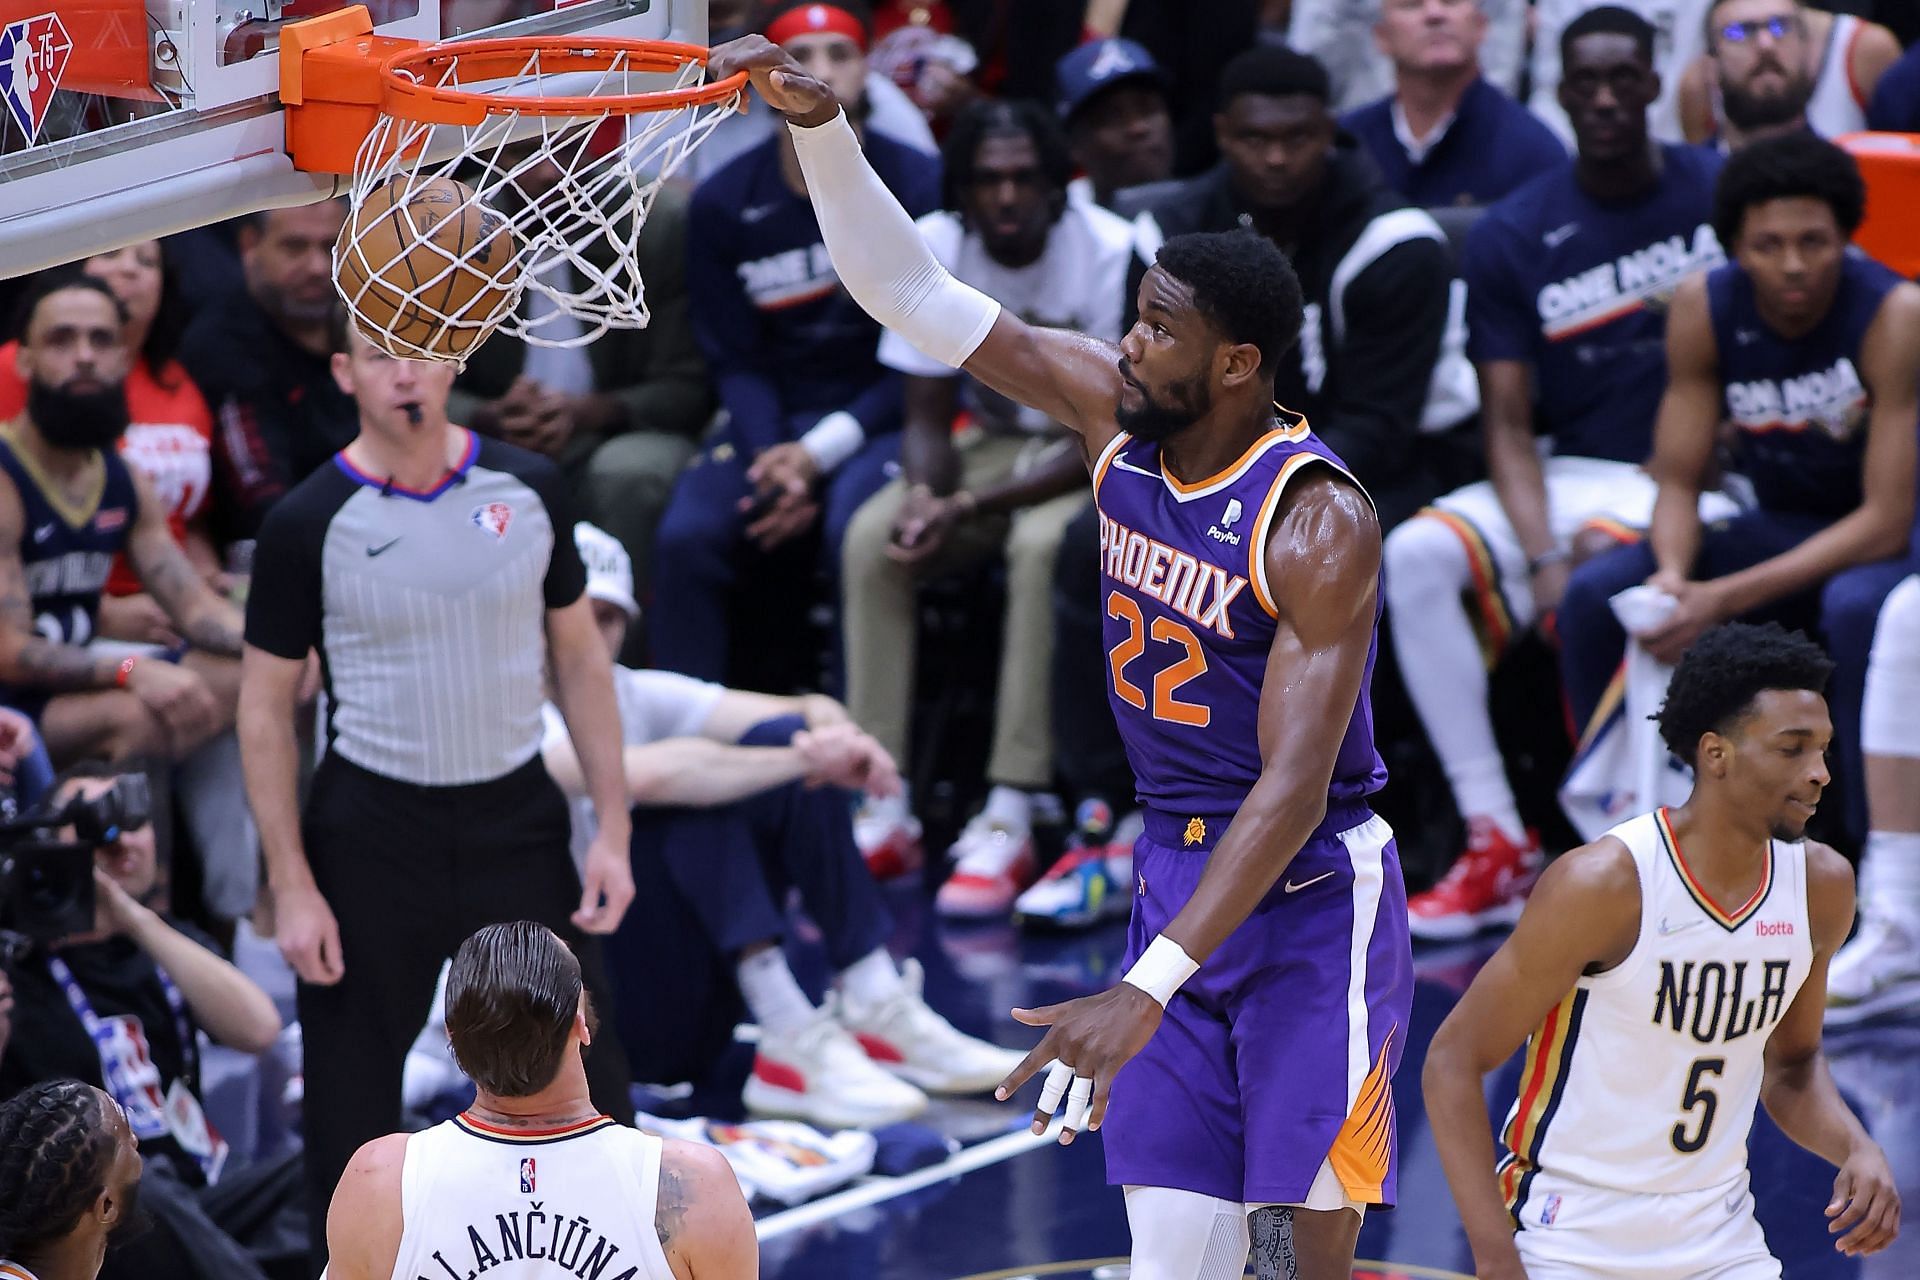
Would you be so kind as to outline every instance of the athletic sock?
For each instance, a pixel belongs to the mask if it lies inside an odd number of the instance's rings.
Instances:
[[[989,824],[1023,837],[1031,831],[1033,801],[1028,792],[1006,785],[995,785],[991,789],[982,811],[982,816]]]
[[[1898,926],[1909,940],[1920,944],[1920,833],[1874,831],[1869,834],[1861,868],[1860,897],[1866,910]]]
[[[883,948],[877,948],[847,968],[841,975],[841,986],[844,993],[853,1003],[865,1007],[872,1007],[885,1002],[903,990],[903,980],[896,964],[890,954]]]
[[[754,1020],[765,1033],[779,1034],[791,1032],[804,1026],[816,1016],[817,1011],[797,982],[780,947],[775,945],[743,958],[737,964],[737,978],[743,998]]]

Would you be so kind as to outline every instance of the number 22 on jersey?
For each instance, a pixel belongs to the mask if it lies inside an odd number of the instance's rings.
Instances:
[[[1106,615],[1127,624],[1128,633],[1108,654],[1113,688],[1117,696],[1138,709],[1149,711],[1147,693],[1125,675],[1125,668],[1145,654],[1148,639],[1180,646],[1185,655],[1153,674],[1151,714],[1158,720],[1202,728],[1210,724],[1210,709],[1204,705],[1180,700],[1175,695],[1180,688],[1208,670],[1207,657],[1196,635],[1185,625],[1164,616],[1156,616],[1149,627],[1137,602],[1117,590],[1108,595]]]

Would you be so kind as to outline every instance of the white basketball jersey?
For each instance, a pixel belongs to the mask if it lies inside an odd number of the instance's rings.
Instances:
[[[1501,1131],[1506,1151],[1497,1172],[1510,1211],[1519,1214],[1536,1171],[1598,1187],[1637,1192],[1682,1192],[1722,1186],[1746,1172],[1748,1138],[1762,1081],[1764,1045],[1809,972],[1811,957],[1803,844],[1774,841],[1753,896],[1731,911],[1713,902],[1693,878],[1662,810],[1628,820],[1608,832],[1631,850],[1641,888],[1640,930],[1624,962],[1599,975],[1583,976],[1528,1040],[1517,1098]]]
[[[1819,136],[1830,138],[1864,129],[1867,104],[1854,83],[1851,66],[1854,46],[1867,25],[1861,19],[1847,15],[1836,15],[1805,112],[1808,125]]]
[[[562,1280],[675,1280],[654,1228],[662,1142],[659,1137],[623,1126],[605,1116],[563,1129],[535,1132],[498,1129],[463,1115],[410,1137],[405,1154],[402,1185],[403,1231],[392,1280]]]

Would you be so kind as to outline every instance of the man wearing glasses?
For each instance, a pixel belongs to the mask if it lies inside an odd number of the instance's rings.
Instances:
[[[1867,108],[1879,79],[1900,56],[1900,45],[1886,29],[1858,18],[1809,9],[1796,0],[1717,0],[1706,12],[1707,54],[1688,67],[1680,92],[1680,115],[1689,141],[1716,141],[1724,151],[1734,152],[1761,138],[1807,129],[1829,138],[1866,128]]]

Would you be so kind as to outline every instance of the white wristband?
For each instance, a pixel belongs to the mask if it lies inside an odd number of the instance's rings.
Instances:
[[[864,431],[857,418],[845,411],[827,413],[797,441],[813,459],[822,474],[831,474],[858,450],[865,441]]]
[[[1197,971],[1199,965],[1191,959],[1180,945],[1163,935],[1157,935],[1124,976],[1123,981],[1134,985],[1152,997],[1164,1008],[1183,983]]]

